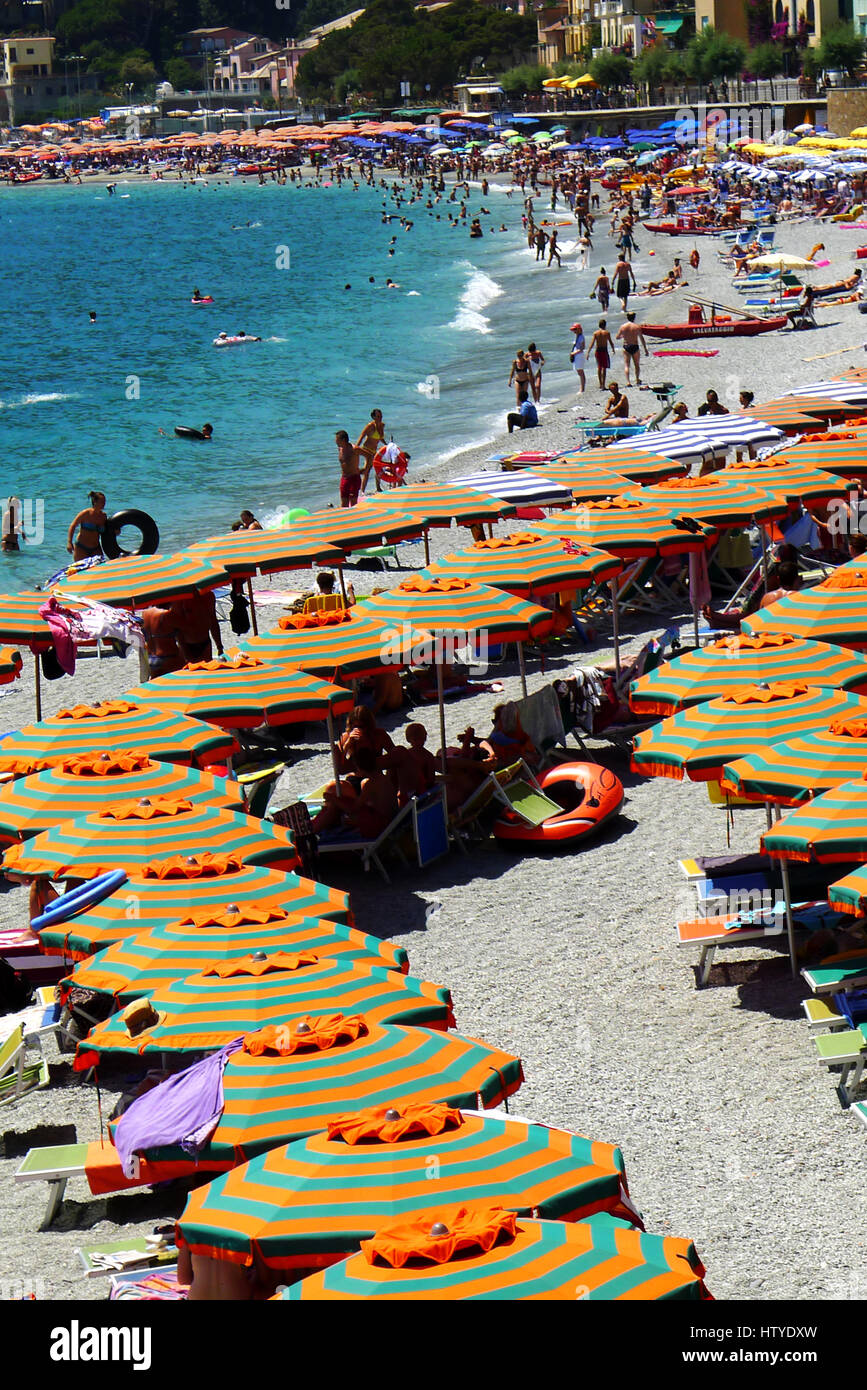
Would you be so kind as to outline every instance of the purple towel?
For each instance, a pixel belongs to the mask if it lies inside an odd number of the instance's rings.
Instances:
[[[121,1117],[114,1130],[114,1140],[126,1177],[134,1176],[133,1157],[158,1147],[176,1145],[195,1156],[204,1147],[219,1122],[223,1108],[223,1072],[229,1057],[243,1045],[240,1037],[223,1048],[157,1086],[134,1101]]]

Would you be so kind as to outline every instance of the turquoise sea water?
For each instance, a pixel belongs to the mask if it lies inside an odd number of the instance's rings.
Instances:
[[[2,559],[2,589],[46,578],[66,560],[65,529],[94,486],[107,492],[109,512],[137,506],[158,520],[164,552],[228,527],[245,505],[267,520],[293,505],[317,506],[336,498],[335,429],[346,428],[354,441],[375,405],[383,410],[387,429],[412,456],[412,474],[502,429],[514,395],[505,385],[513,352],[534,338],[548,358],[545,401],[573,392],[568,329],[576,313],[595,323],[586,294],[596,272],[579,275],[567,254],[562,271],[536,269],[520,228],[521,197],[492,188],[485,203],[493,215],[482,222],[510,229],[475,240],[449,226],[444,198],[438,223],[421,202],[398,209],[415,223],[410,232],[382,221],[384,190],[332,186],[305,188],[212,180],[207,183],[119,183],[114,197],[96,185],[0,189],[0,220],[4,249],[3,301],[6,332],[0,372],[1,495],[44,500],[44,541]],[[174,424],[201,425],[206,419],[215,425],[211,444],[190,444],[173,437]],[[217,350],[212,338],[240,330],[263,336],[260,344]],[[190,305],[193,286],[216,299],[212,307]],[[476,212],[484,200],[475,188],[467,209]],[[576,232],[563,226],[560,240],[574,243]],[[400,283],[400,290],[385,290],[386,275]]]

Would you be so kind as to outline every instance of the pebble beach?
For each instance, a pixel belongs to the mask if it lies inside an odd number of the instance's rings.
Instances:
[[[674,925],[693,900],[678,861],[692,854],[727,853],[725,817],[700,784],[637,777],[617,749],[590,741],[587,752],[621,776],[627,793],[622,815],[577,853],[520,856],[490,840],[464,857],[454,852],[419,875],[398,869],[389,886],[372,873],[326,867],[326,880],[350,891],[357,928],[406,947],[412,974],[451,987],[458,1031],[521,1057],[526,1081],[510,1104],[511,1112],[623,1147],[631,1194],[650,1232],[692,1238],[706,1267],[708,1286],[717,1300],[826,1300],[867,1298],[867,1212],[859,1195],[867,1134],[837,1100],[831,1078],[815,1063],[800,1005],[807,987],[792,978],[784,949],[723,952],[706,989],[696,988],[696,952],[677,948]],[[96,1094],[49,1043],[53,1084],[0,1113],[0,1284],[33,1288],[49,1300],[105,1298],[107,1277],[84,1277],[75,1249],[145,1233],[180,1214],[185,1196],[175,1187],[92,1199],[83,1180],[71,1181],[62,1211],[50,1230],[39,1232],[45,1186],[11,1181],[21,1158],[32,1145],[99,1138]],[[733,409],[740,390],[753,390],[756,403],[864,362],[865,321],[854,304],[818,310],[818,330],[720,342],[717,357],[641,358],[642,380],[677,382],[693,416],[709,386]],[[441,464],[413,457],[411,482],[498,468],[490,456],[514,448],[561,449],[577,444],[582,419],[599,419],[604,398],[588,368],[588,391],[542,398],[541,426],[521,438],[503,436]],[[724,306],[741,304],[712,239],[655,237],[638,229],[637,281],[658,278],[697,244],[702,261],[687,290],[630,304],[645,321],[685,320],[690,291]],[[120,695],[139,680],[137,658],[81,659],[74,678],[43,686],[43,711]],[[777,249],[804,256],[822,239],[831,280],[849,274],[861,235],[849,228],[803,221],[777,227]],[[281,777],[272,802],[282,806],[329,777],[330,763],[321,728],[308,727],[295,739],[297,759]],[[486,732],[494,702],[521,697],[516,663],[490,671],[505,693],[485,689],[446,706],[449,735],[471,724]],[[612,660],[611,632],[602,623],[593,646],[574,646],[527,669],[531,692],[572,667]],[[22,679],[0,691],[0,733],[33,721],[32,662],[27,654]],[[735,813],[731,850],[752,852],[765,823],[763,810]],[[26,890],[0,883],[0,930],[27,921]],[[399,550],[401,572],[351,574],[358,591],[392,582],[422,562],[419,546]],[[395,739],[410,718],[426,724],[432,749],[439,743],[436,705],[382,718]],[[466,531],[433,529],[430,553],[435,560],[468,543]],[[645,618],[625,619],[625,653],[636,652],[651,633]],[[566,320],[561,343],[538,345],[562,367],[571,341]],[[628,389],[633,414],[653,414],[656,397]],[[515,344],[503,344],[502,418],[513,402],[505,385]],[[121,1072],[105,1079],[101,1103],[106,1116],[121,1083]],[[277,622],[282,607],[257,604],[260,631]],[[304,588],[304,575],[292,571],[278,577],[286,591]],[[540,273],[528,258],[526,294]],[[612,308],[608,324],[615,333],[624,315]],[[624,385],[621,357],[609,375]],[[675,615],[688,633],[690,614]]]

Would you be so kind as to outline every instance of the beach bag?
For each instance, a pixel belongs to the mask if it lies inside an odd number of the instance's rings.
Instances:
[[[235,591],[232,595],[230,613],[230,625],[233,632],[237,635],[245,635],[250,629],[249,609],[247,601],[239,591]]]
[[[52,648],[43,651],[40,657],[42,672],[46,680],[53,681],[62,677],[65,673],[59,661],[55,650]]]
[[[753,561],[752,550],[747,532],[734,530],[725,532],[719,544],[717,555],[717,561],[722,568],[729,569],[742,569],[751,567]]]

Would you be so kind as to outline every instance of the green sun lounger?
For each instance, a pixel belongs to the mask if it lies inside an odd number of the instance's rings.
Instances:
[[[837,1091],[842,1104],[847,1108],[851,1105],[861,1081],[867,1059],[867,1042],[861,1028],[815,1035],[813,1039],[820,1064],[830,1068],[841,1067],[841,1073]]]
[[[63,1145],[40,1147],[29,1150],[14,1175],[15,1182],[46,1181],[50,1186],[45,1210],[39,1230],[45,1230],[51,1225],[63,1200],[67,1182],[70,1178],[84,1176],[86,1158],[89,1146],[86,1142]]]
[[[158,1250],[144,1236],[115,1240],[90,1249],[76,1248],[76,1253],[88,1277],[96,1277],[118,1273],[124,1270],[138,1269],[151,1265],[158,1266],[176,1262],[178,1257],[178,1247],[170,1242]]]
[[[25,1024],[20,1022],[0,1047],[0,1106],[14,1104],[31,1089],[46,1087],[49,1083],[48,1061],[42,1056],[31,1062],[26,1061]]]
[[[805,968],[800,972],[813,993],[817,995],[831,994],[850,990],[867,984],[867,953],[859,950],[828,958],[815,967]]]

